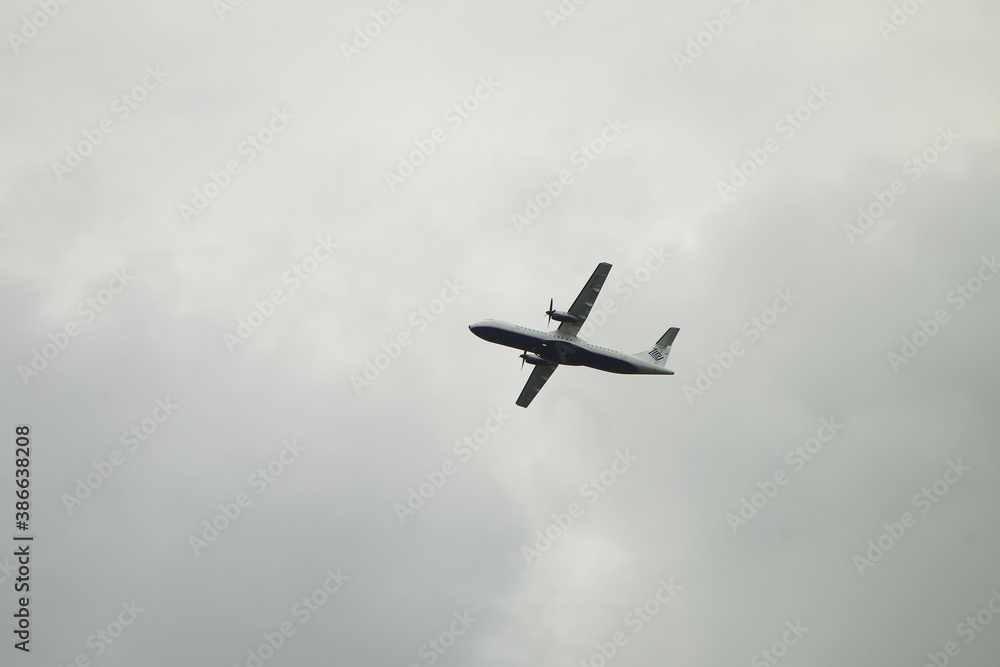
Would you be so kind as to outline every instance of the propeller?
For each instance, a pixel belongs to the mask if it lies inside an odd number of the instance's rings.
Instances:
[[[548,316],[547,326],[551,326],[551,321],[554,310],[554,300],[550,297],[550,306],[546,313]]]
[[[527,351],[525,351],[521,356],[522,361],[521,368],[520,370],[523,371],[523,367],[525,363],[525,356],[527,353]]]

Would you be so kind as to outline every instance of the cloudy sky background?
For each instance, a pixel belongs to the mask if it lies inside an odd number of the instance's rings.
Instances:
[[[71,3],[43,21],[39,3],[18,0],[5,8],[0,219],[4,430],[10,450],[0,460],[13,536],[14,425],[32,426],[32,637],[30,657],[14,650],[8,626],[3,664],[250,665],[267,635],[293,628],[266,665],[603,665],[599,647],[620,639],[609,665],[771,664],[760,652],[775,645],[782,665],[923,664],[954,641],[948,664],[986,667],[1000,652],[1000,623],[960,627],[1000,590],[995,338],[1000,289],[995,273],[1000,49],[990,38],[1000,12],[993,2],[893,3],[588,2],[557,22],[558,2],[407,3],[363,50],[346,57],[343,46],[390,3],[246,2],[229,12],[221,4]],[[589,332],[594,343],[628,351],[647,349],[670,325],[682,328],[668,363],[675,377],[629,377],[561,367],[527,411],[512,405],[527,377],[514,350],[488,345],[465,327],[489,316],[543,329],[549,297],[565,310],[600,260],[614,264],[598,308],[616,310]],[[438,128],[444,139],[414,174],[390,188],[385,175]],[[191,540],[242,493],[250,504],[210,543],[193,549]],[[799,470],[785,456],[817,433],[824,419],[843,427]],[[225,340],[276,289],[283,300],[241,345]],[[782,472],[785,481],[749,521],[732,529],[742,501]],[[526,549],[575,502],[583,514],[533,558]],[[514,223],[564,170],[572,180],[533,222]],[[178,406],[133,450],[121,437],[156,413],[157,400]],[[735,192],[720,193],[719,184],[767,144],[767,160]],[[240,169],[201,212],[186,209],[230,160]],[[907,363],[889,362],[940,309],[943,323]],[[849,226],[897,181],[898,194],[883,215],[858,235]],[[82,502],[69,501],[79,484],[114,455],[122,463]],[[624,129],[583,171],[578,155],[611,121]],[[57,166],[103,122],[113,128],[74,169]],[[300,285],[286,274],[314,254],[320,242],[337,246]],[[633,463],[599,494],[581,489],[621,456]],[[32,356],[73,325],[77,334],[33,375]],[[143,609],[109,646],[94,638],[114,626],[125,603]],[[0,570],[3,614],[11,627],[15,597],[8,556]],[[86,300],[104,297],[116,269],[133,279],[93,316]],[[397,509],[430,478],[445,479],[411,516]],[[243,142],[270,126],[282,128],[252,159]],[[478,90],[482,98],[459,125],[444,114]],[[759,328],[780,291],[796,297],[788,310]],[[858,563],[879,537],[893,547],[869,567]],[[882,536],[907,511],[915,521],[898,540]],[[935,483],[948,492],[931,506],[912,499]],[[409,343],[388,363],[377,357],[402,335]],[[352,380],[378,359],[383,367],[367,386]],[[254,473],[271,464],[282,472],[262,489]],[[455,443],[482,435],[496,429],[476,453]],[[300,452],[288,465],[273,463],[293,439]],[[637,633],[632,608],[656,609]],[[735,342],[745,350],[723,369],[719,361]],[[925,152],[936,161],[915,173],[910,159]],[[476,620],[453,639],[455,614]],[[145,97],[123,118],[121,96]],[[339,591],[322,593],[330,570],[341,579]],[[674,586],[671,600],[655,601],[663,581]],[[304,619],[301,599],[325,601]]]

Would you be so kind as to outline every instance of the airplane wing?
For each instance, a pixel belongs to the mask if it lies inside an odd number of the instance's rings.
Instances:
[[[567,335],[576,336],[586,320],[593,306],[596,301],[611,268],[611,264],[602,261],[597,267],[580,293],[567,312],[580,320],[576,322],[561,322],[558,328],[559,332]]]
[[[516,405],[526,408],[535,396],[541,389],[557,367],[557,365],[535,365],[527,382],[517,400]]]

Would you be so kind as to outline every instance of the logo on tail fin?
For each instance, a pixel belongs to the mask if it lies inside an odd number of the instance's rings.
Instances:
[[[664,356],[658,349],[654,348],[647,353],[656,361],[660,361],[664,359]]]

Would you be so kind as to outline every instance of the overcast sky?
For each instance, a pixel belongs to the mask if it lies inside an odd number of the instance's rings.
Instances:
[[[630,2],[262,2],[139,3],[23,1],[5,3],[0,172],[0,296],[4,313],[2,498],[8,545],[0,551],[4,664],[532,667],[686,665],[995,665],[1000,647],[1000,470],[996,340],[1000,286],[997,6],[995,2]],[[614,265],[584,333],[596,344],[629,352],[649,348],[669,326],[681,327],[664,376],[624,376],[560,367],[527,410],[513,404],[528,376],[515,351],[473,337],[467,325],[490,316],[543,330],[549,298],[566,310],[599,261]],[[15,650],[14,443],[16,425],[30,425],[31,654]]]

